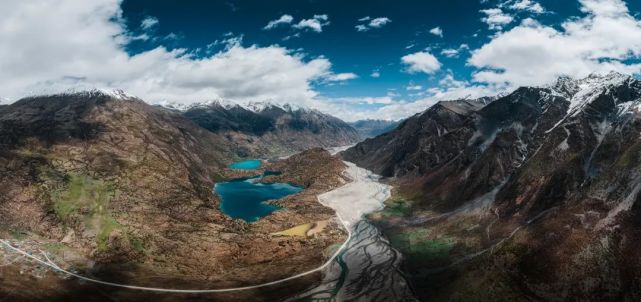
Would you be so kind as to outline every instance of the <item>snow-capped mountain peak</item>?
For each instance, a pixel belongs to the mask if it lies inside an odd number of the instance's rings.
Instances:
[[[555,92],[568,99],[570,103],[567,114],[569,116],[576,115],[583,108],[604,93],[606,93],[611,89],[624,85],[634,80],[630,75],[623,74],[618,72],[613,71],[605,75],[593,73],[582,79],[575,80],[569,77],[565,76],[560,77],[557,82],[549,87]]]
[[[161,102],[160,105],[167,108],[176,110],[181,111],[186,111],[190,109],[197,108],[203,108],[215,106],[219,106],[224,108],[228,110],[238,106],[242,107],[240,104],[230,101],[222,99],[214,99],[208,101],[192,103],[187,104],[183,103],[171,102]]]
[[[309,110],[306,108],[298,105],[285,103],[286,104],[282,104],[270,102],[251,102],[243,106],[248,110],[259,113],[268,109],[273,108],[278,108],[288,112],[291,112],[299,110]]]
[[[277,108],[287,112],[292,112],[300,110],[311,111],[311,110],[305,107],[293,104],[283,104],[271,102],[259,102],[239,103],[223,99],[215,99],[207,101],[188,104],[173,102],[161,102],[160,105],[167,108],[180,111],[185,111],[196,108],[205,108],[214,106],[214,107],[218,106],[228,110],[238,107],[257,113],[262,112],[271,108]]]

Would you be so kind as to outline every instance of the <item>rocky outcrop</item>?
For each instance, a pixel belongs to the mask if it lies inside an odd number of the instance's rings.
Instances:
[[[457,298],[571,300],[591,299],[604,300],[638,300],[641,296],[639,285],[641,263],[629,257],[639,252],[639,227],[630,222],[638,215],[639,150],[641,126],[641,82],[626,75],[611,73],[578,80],[562,78],[554,85],[546,87],[523,87],[484,106],[471,106],[465,102],[440,103],[403,123],[394,131],[359,144],[343,153],[343,157],[387,176],[397,185],[396,200],[390,202],[391,208],[375,217],[401,249],[409,255],[409,268],[422,296],[436,300]]]

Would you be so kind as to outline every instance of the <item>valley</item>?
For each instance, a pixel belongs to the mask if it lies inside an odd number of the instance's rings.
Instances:
[[[0,2],[0,302],[205,302],[442,302],[641,302],[641,0],[310,1],[30,0]]]
[[[209,131],[185,117],[182,111],[151,106],[138,99],[95,92],[27,98],[0,111],[0,138],[3,162],[0,236],[2,240],[0,289],[16,300],[72,300],[99,289],[93,300],[181,299],[239,301],[304,300],[371,301],[462,300],[525,301],[529,299],[550,299],[550,287],[571,297],[589,296],[634,298],[638,291],[627,288],[636,278],[634,252],[636,197],[636,145],[641,82],[624,74],[613,73],[576,80],[561,78],[551,86],[520,88],[501,97],[441,102],[401,122],[396,128],[355,144],[307,147],[291,145],[285,149],[251,148],[264,137],[252,132],[253,139],[238,139],[233,129]],[[604,274],[613,277],[606,283],[593,279]],[[43,297],[27,288],[44,289]]]
[[[316,196],[348,182],[342,175],[343,163],[321,149],[313,149],[276,161],[269,161],[243,169],[228,169],[236,155],[223,144],[213,142],[226,139],[195,125],[174,113],[150,106],[137,99],[117,98],[96,92],[27,99],[10,106],[0,118],[3,169],[0,213],[2,217],[2,238],[12,238],[5,243],[2,289],[17,299],[43,299],[58,300],[73,299],[93,286],[86,287],[73,279],[61,278],[56,273],[12,252],[10,245],[39,256],[45,251],[51,262],[66,270],[102,281],[146,287],[202,289],[244,287],[284,278],[318,267],[326,260],[328,247],[342,243],[347,237],[344,227],[334,216],[334,211],[317,202]],[[281,183],[297,185],[295,194],[284,197],[268,196],[270,205],[279,209],[257,221],[253,218],[246,221],[225,215],[219,196],[213,192],[214,184],[242,177],[254,177],[257,173],[263,177],[251,180],[257,186]],[[324,222],[311,236],[288,236],[270,235],[296,226]],[[27,295],[14,282],[30,287],[55,288],[39,297]],[[109,296],[144,297],[127,291],[106,288]],[[93,128],[77,126],[71,123],[91,124]],[[309,284],[309,279],[300,278],[300,284]],[[36,276],[36,283],[26,281]]]

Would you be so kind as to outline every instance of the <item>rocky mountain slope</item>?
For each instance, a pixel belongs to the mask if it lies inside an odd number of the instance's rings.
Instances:
[[[365,120],[360,120],[355,122],[349,123],[354,129],[356,129],[362,138],[368,138],[375,137],[382,134],[390,131],[396,128],[400,122],[398,121],[380,120],[370,119]]]
[[[219,200],[211,190],[215,182],[237,176],[239,172],[225,168],[237,156],[228,138],[200,127],[182,115],[149,105],[136,98],[93,91],[81,93],[25,98],[0,110],[0,237],[40,257],[44,252],[59,265],[87,276],[113,282],[165,288],[216,288],[249,285],[283,278],[319,265],[327,247],[346,238],[339,224],[331,223],[334,212],[316,202],[316,195],[341,185],[346,181],[340,176],[344,164],[323,150],[314,149],[282,161],[266,163],[264,168],[282,172],[277,179],[305,186],[304,191],[278,201],[285,208],[251,224],[229,218],[219,210]],[[11,300],[75,300],[88,291],[111,292],[107,296],[92,295],[92,299],[149,299],[146,292],[118,290],[78,282],[74,279],[66,279],[19,257],[2,245],[0,252],[0,294]],[[312,237],[278,237],[270,234],[299,225],[330,219],[329,225]],[[248,293],[265,300],[276,299],[272,288]],[[295,287],[312,285],[318,275],[286,284]],[[248,298],[240,295],[217,297],[224,300]]]
[[[248,149],[238,146],[241,156],[255,154],[278,156],[285,155],[317,147],[325,148],[348,145],[358,142],[360,138],[356,130],[346,123],[339,119],[316,110],[293,107],[289,105],[278,105],[262,103],[256,103],[245,106],[220,102],[211,102],[211,103],[192,106],[182,110],[182,114],[204,128],[216,133],[230,138],[234,141],[249,141],[253,143],[247,145]]]
[[[341,154],[344,158],[388,177],[397,187],[395,198],[390,201],[387,210],[371,217],[383,227],[393,243],[408,255],[408,269],[421,297],[432,300],[570,300],[633,301],[641,299],[641,261],[635,255],[641,252],[641,228],[638,223],[641,212],[639,202],[641,160],[641,82],[626,75],[612,73],[605,75],[592,75],[579,81],[561,77],[557,83],[548,87],[523,87],[486,105],[471,101],[442,102],[405,121],[394,131],[361,143]]]

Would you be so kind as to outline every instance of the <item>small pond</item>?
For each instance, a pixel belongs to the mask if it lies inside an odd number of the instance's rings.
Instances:
[[[244,161],[236,162],[228,166],[232,169],[243,170],[254,170],[259,168],[263,165],[262,164],[261,160],[248,160]]]
[[[253,222],[281,208],[274,205],[264,203],[268,200],[279,199],[301,191],[303,187],[298,186],[287,183],[260,183],[261,175],[255,177],[234,179],[226,182],[220,182],[215,185],[214,190],[221,198],[220,208],[224,214],[236,219],[242,219],[248,222]],[[264,175],[277,174],[277,172],[268,171]]]

